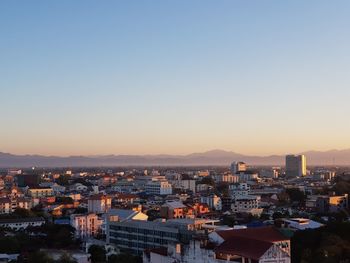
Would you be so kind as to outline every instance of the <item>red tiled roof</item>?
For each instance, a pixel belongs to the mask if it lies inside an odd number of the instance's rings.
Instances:
[[[243,237],[248,238],[253,240],[257,240],[271,242],[289,240],[289,239],[281,234],[276,228],[272,227],[255,227],[257,228],[238,229],[222,231],[217,231],[217,234],[221,236],[224,240],[228,240],[232,237]]]
[[[274,244],[267,241],[255,240],[239,236],[233,236],[214,249],[215,253],[220,253],[227,254],[236,255],[251,259],[258,260],[263,256],[266,251]]]

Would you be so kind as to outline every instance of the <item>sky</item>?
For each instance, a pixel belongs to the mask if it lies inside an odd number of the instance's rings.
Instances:
[[[222,149],[246,154],[263,155],[301,152],[308,150],[350,149],[350,47],[350,1],[295,0],[285,1],[208,0],[94,1],[84,0],[36,1],[0,1],[0,152],[19,154],[69,155],[120,154],[184,154],[215,149]]]

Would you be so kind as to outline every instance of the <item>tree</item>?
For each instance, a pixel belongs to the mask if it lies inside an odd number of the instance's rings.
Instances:
[[[44,252],[40,251],[36,251],[36,252],[29,254],[28,261],[28,263],[54,263],[54,260],[50,258],[48,254]]]
[[[74,236],[75,229],[72,227],[68,225],[60,225],[48,224],[50,225],[46,225],[42,231],[46,234],[46,240],[47,246],[54,248],[69,248],[75,246],[76,244],[73,238]]]
[[[70,197],[62,196],[64,197],[56,197],[56,201],[57,203],[66,204],[73,204],[74,202],[72,198]]]
[[[350,223],[346,222],[347,223],[333,223],[321,228],[301,231],[297,231],[292,238],[291,242],[292,256],[292,262],[317,263],[346,262],[350,257]]]
[[[295,202],[302,203],[305,201],[306,197],[305,193],[296,188],[289,188],[291,189],[286,189],[286,192],[289,196],[291,200],[291,201]]]
[[[209,176],[205,177],[201,180],[200,184],[201,183],[202,184],[212,185],[210,186],[215,186],[215,182],[213,178]]]
[[[56,263],[77,263],[77,262],[73,257],[72,258],[69,254],[65,253],[64,254],[63,253],[59,259],[54,262]]]
[[[88,250],[88,251],[91,255],[91,259],[92,263],[106,262],[106,251],[104,247],[102,246],[95,245],[91,245]]]
[[[70,176],[68,175],[62,174],[64,175],[60,175],[56,180],[56,183],[60,185],[66,186],[70,184],[69,183]]]
[[[124,254],[115,255],[111,255],[108,259],[108,263],[140,263],[142,262],[142,258],[140,257],[124,253]]]
[[[274,220],[279,218],[283,218],[284,217],[282,213],[280,212],[275,212],[275,214],[274,212],[272,216]]]
[[[226,225],[230,227],[233,227],[236,221],[236,219],[234,215],[228,215],[222,218],[224,219],[222,220],[224,225]]]
[[[229,196],[229,184],[225,182],[220,182],[222,183],[217,184],[216,189],[217,194],[224,196]]]
[[[2,236],[4,237],[0,237],[0,253],[10,253],[8,254],[14,253],[18,253],[20,249],[20,245],[18,241],[15,237],[10,237]]]

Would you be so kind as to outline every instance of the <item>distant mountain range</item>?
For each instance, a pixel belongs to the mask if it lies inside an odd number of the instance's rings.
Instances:
[[[172,166],[207,165],[224,165],[228,166],[232,161],[242,161],[252,165],[284,165],[285,155],[257,156],[253,156],[245,155],[229,151],[217,150],[213,150],[201,153],[194,153],[187,155],[114,155],[92,156],[70,156],[66,157],[34,155],[17,155],[6,153],[0,153],[0,167],[5,168],[15,167],[22,168],[35,166],[38,167],[78,167],[109,166],[132,166],[130,165],[147,166],[158,165],[163,166],[167,165]],[[350,165],[350,149],[345,150],[311,151],[300,153],[306,155],[308,165]]]

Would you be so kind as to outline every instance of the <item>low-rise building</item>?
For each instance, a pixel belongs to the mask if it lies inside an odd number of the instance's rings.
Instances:
[[[120,250],[130,252],[134,254],[142,255],[143,251],[146,249],[165,247],[170,243],[174,243],[179,242],[180,235],[180,231],[176,228],[167,226],[163,223],[159,222],[147,221],[131,220],[129,221],[120,222],[116,221],[108,221],[107,226],[107,243],[111,243],[116,245]]]
[[[35,227],[45,224],[45,219],[41,217],[36,217],[34,218],[27,218],[7,219],[0,219],[0,227],[9,228],[13,229],[14,230],[20,230],[25,229],[30,226]]]
[[[169,219],[184,218],[193,218],[194,216],[194,210],[191,208],[183,204],[182,202],[178,201],[167,201],[160,209],[160,216],[163,218]]]
[[[255,215],[259,215],[262,213],[263,209],[260,208],[260,196],[256,196],[249,195],[245,196],[237,197],[236,199],[232,200],[233,202],[231,205],[231,210],[235,213],[249,213]]]
[[[201,199],[201,203],[205,203],[212,209],[217,211],[221,211],[222,209],[222,202],[220,197],[214,194],[207,196],[202,196]]]
[[[280,220],[281,227],[286,228],[293,230],[297,230],[314,229],[322,227],[324,225],[320,223],[310,219],[304,218],[292,218],[288,219],[278,219],[279,222]]]
[[[86,214],[72,214],[70,217],[70,225],[76,229],[75,233],[75,237],[85,239],[83,238],[95,236],[100,232],[102,223],[102,219],[101,219],[94,213],[90,213]]]
[[[53,196],[54,194],[53,189],[51,188],[29,188],[28,191],[28,195],[33,198],[39,198]]]
[[[171,195],[172,193],[172,187],[170,183],[166,180],[161,180],[159,181],[150,181],[146,183],[145,188],[146,193],[150,195]]]
[[[279,231],[273,228],[264,228],[243,229],[212,232],[209,236],[209,240],[203,239],[197,239],[191,240],[188,244],[174,243],[169,244],[166,248],[147,249],[143,255],[143,262],[148,263],[171,263],[175,262],[188,263],[196,263],[200,262],[213,263],[236,262],[245,263],[291,263],[290,250],[290,240],[282,235]]]
[[[343,194],[345,195],[309,195],[306,201],[306,208],[307,208],[313,211],[321,213],[334,213],[338,212],[342,210],[347,210],[349,207],[348,194]]]
[[[99,194],[91,196],[88,199],[88,212],[95,213],[99,214],[108,212],[109,209],[111,209],[112,199],[110,196],[102,194]]]

